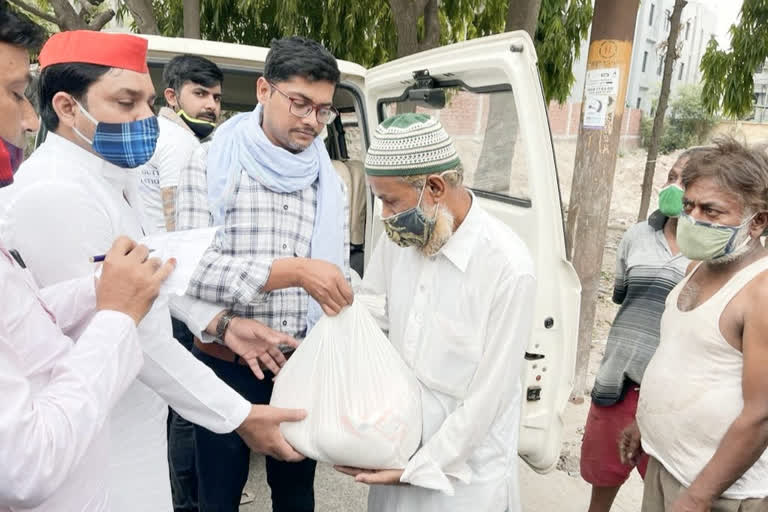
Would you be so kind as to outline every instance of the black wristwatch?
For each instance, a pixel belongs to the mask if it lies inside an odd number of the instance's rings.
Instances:
[[[222,342],[224,342],[225,335],[228,328],[232,319],[236,316],[232,311],[227,311],[222,314],[217,323],[216,328],[216,337]]]

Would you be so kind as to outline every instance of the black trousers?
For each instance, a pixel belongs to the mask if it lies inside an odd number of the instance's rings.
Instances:
[[[195,424],[195,459],[197,474],[199,512],[237,512],[242,492],[248,477],[250,457],[250,450],[237,433],[217,434]],[[313,490],[316,462],[308,459],[298,463],[285,463],[267,456],[266,463],[267,481],[270,488],[274,512],[310,512],[314,510],[314,494]],[[227,362],[208,356],[193,347],[193,354],[212,369],[226,383],[253,404],[268,404],[273,390],[272,374],[266,371],[264,380],[258,380],[248,366]]]
[[[176,512],[197,512],[197,477],[194,456],[194,425],[177,414],[174,410],[170,408],[168,419],[168,455],[170,478],[174,510]],[[173,336],[185,347],[190,351],[193,344],[194,337],[183,322],[172,317]]]

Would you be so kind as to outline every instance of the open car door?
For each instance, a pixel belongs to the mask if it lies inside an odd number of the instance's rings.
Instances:
[[[454,140],[465,170],[465,184],[473,190],[481,206],[511,227],[526,243],[534,258],[538,283],[533,331],[527,346],[522,375],[523,389],[519,454],[537,471],[544,472],[553,469],[559,458],[563,426],[562,415],[572,390],[578,327],[580,284],[573,268],[566,258],[563,218],[555,160],[533,43],[527,33],[518,31],[447,46],[396,60],[369,70],[365,80],[367,128],[371,137],[377,124],[397,112],[419,111],[437,117]],[[368,214],[366,247],[373,247],[383,229],[376,213],[380,210],[371,198]],[[517,334],[510,331],[510,340]]]

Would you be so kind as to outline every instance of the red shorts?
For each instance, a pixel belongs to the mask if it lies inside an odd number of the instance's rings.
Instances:
[[[630,475],[633,466],[622,464],[619,457],[619,442],[622,431],[635,420],[639,391],[636,387],[631,387],[622,401],[611,406],[603,407],[592,404],[589,412],[582,443],[580,465],[581,475],[583,479],[594,486],[601,487],[617,487],[622,485]],[[638,471],[644,479],[649,457],[643,453],[637,466]]]

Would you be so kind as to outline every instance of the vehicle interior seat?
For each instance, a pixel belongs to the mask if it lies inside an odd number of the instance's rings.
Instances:
[[[361,276],[363,264],[363,248],[365,236],[365,219],[366,211],[365,188],[365,180],[362,162],[351,160],[344,161],[338,160],[331,160],[334,168],[345,185],[349,209],[349,215],[348,219],[350,239],[350,264]]]

